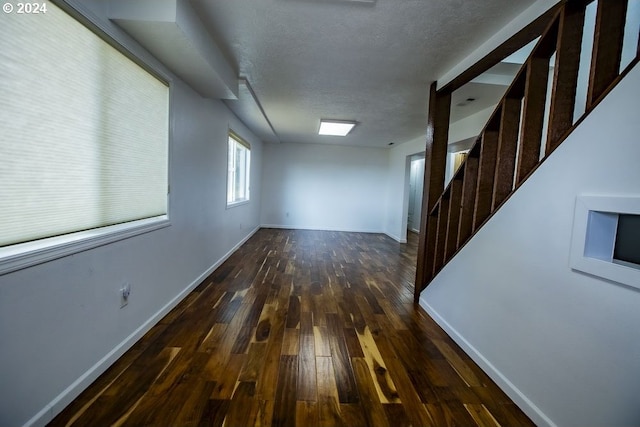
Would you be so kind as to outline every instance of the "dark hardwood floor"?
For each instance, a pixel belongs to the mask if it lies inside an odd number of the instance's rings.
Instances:
[[[531,422],[509,399],[412,300],[417,237],[410,233],[408,244],[402,245],[383,235],[373,234],[263,229],[256,234],[48,425],[53,426],[368,426],[531,426]]]

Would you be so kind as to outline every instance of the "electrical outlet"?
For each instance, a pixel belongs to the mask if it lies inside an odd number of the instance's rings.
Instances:
[[[121,303],[120,308],[123,308],[128,305],[129,298],[131,293],[131,284],[127,282],[125,282],[121,288],[120,291],[120,301]]]

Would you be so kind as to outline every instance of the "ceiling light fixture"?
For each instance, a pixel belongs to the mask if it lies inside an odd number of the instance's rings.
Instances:
[[[353,121],[335,120],[329,120],[321,119],[320,123],[320,127],[318,133],[319,135],[338,136],[346,136],[352,129],[357,123]]]

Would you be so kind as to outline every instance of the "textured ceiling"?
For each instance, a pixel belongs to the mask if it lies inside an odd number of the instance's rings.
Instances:
[[[429,84],[460,61],[501,27],[534,2],[534,0],[381,0],[373,1],[319,0],[191,0],[192,5],[229,60],[250,83],[281,142],[300,143],[331,143],[383,147],[391,143],[401,143],[425,135]],[[317,136],[320,118],[355,120],[360,124],[345,138]]]

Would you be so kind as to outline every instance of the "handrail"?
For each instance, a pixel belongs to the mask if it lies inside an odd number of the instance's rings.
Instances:
[[[565,0],[555,9],[537,43],[480,134],[465,160],[455,172],[451,182],[444,188],[444,173],[451,94],[451,85],[437,91],[435,82],[431,90],[425,171],[425,188],[418,255],[415,296],[417,301],[421,292],[438,273],[506,201],[535,171],[631,69],[640,61],[640,41],[635,59],[620,73],[620,67],[623,48],[628,0]],[[597,1],[592,57],[586,91],[587,97],[584,114],[574,121],[574,112],[579,83],[578,79],[582,54],[581,50],[586,7]],[[547,97],[550,60],[555,57],[549,103]],[[547,133],[542,135],[546,123]]]

